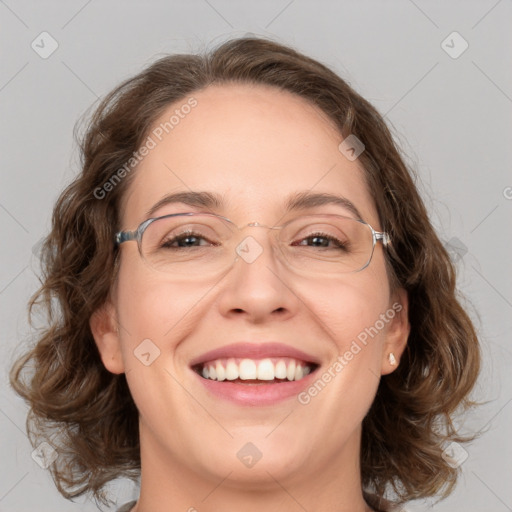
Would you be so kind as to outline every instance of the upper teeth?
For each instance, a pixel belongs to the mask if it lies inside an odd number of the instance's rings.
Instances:
[[[221,381],[238,379],[245,380],[255,379],[259,380],[288,379],[289,381],[298,380],[310,373],[311,369],[306,363],[290,358],[267,358],[259,360],[230,358],[228,359],[220,359],[208,362],[203,365],[202,372],[203,377],[208,379]]]

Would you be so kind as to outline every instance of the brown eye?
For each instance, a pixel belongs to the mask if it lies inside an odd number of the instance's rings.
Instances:
[[[294,243],[293,245],[307,245],[308,240],[312,242],[312,247],[324,248],[329,249],[336,249],[344,251],[348,251],[348,243],[340,241],[339,239],[331,235],[323,233],[315,233],[301,240],[298,244]],[[330,243],[334,244],[330,247],[328,246]],[[301,242],[307,242],[305,244]]]
[[[169,249],[173,249],[193,247],[208,245],[216,245],[208,243],[206,244],[201,244],[200,241],[203,240],[207,240],[205,237],[198,233],[191,232],[189,233],[183,234],[167,238],[160,244],[160,248]]]

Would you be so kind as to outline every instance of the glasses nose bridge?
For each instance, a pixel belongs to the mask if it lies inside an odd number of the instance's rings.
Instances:
[[[244,231],[249,227],[264,228],[267,230],[267,236],[275,236],[280,233],[283,226],[269,226],[265,224],[262,224],[256,221],[252,221],[242,226],[236,226],[238,235],[242,236]]]
[[[283,226],[269,226],[256,221],[252,221],[242,226],[236,226],[237,241],[236,245],[238,248],[242,246],[248,237],[252,237],[262,249],[270,247],[273,254],[276,249],[279,253],[279,235],[281,232]],[[265,235],[258,235],[259,231],[250,230],[246,232],[247,228],[265,228]],[[255,250],[259,252],[259,248]]]

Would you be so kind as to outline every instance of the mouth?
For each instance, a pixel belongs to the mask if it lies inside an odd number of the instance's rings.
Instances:
[[[230,382],[249,385],[275,384],[300,381],[313,372],[318,368],[319,364],[290,357],[271,357],[256,359],[231,357],[214,359],[206,362],[193,365],[192,369],[203,379],[219,382]]]
[[[301,392],[313,383],[321,365],[321,360],[290,345],[269,341],[264,343],[239,342],[212,350],[190,362],[190,368],[209,398],[218,402],[218,398],[239,406],[271,406],[286,400],[296,399]]]

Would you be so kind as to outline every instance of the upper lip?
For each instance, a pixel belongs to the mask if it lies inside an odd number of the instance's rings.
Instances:
[[[268,341],[263,343],[239,342],[227,345],[207,352],[193,359],[189,365],[192,366],[218,359],[227,358],[236,358],[259,359],[275,357],[285,357],[294,358],[309,363],[320,364],[319,359],[314,356],[289,345],[277,342]]]

